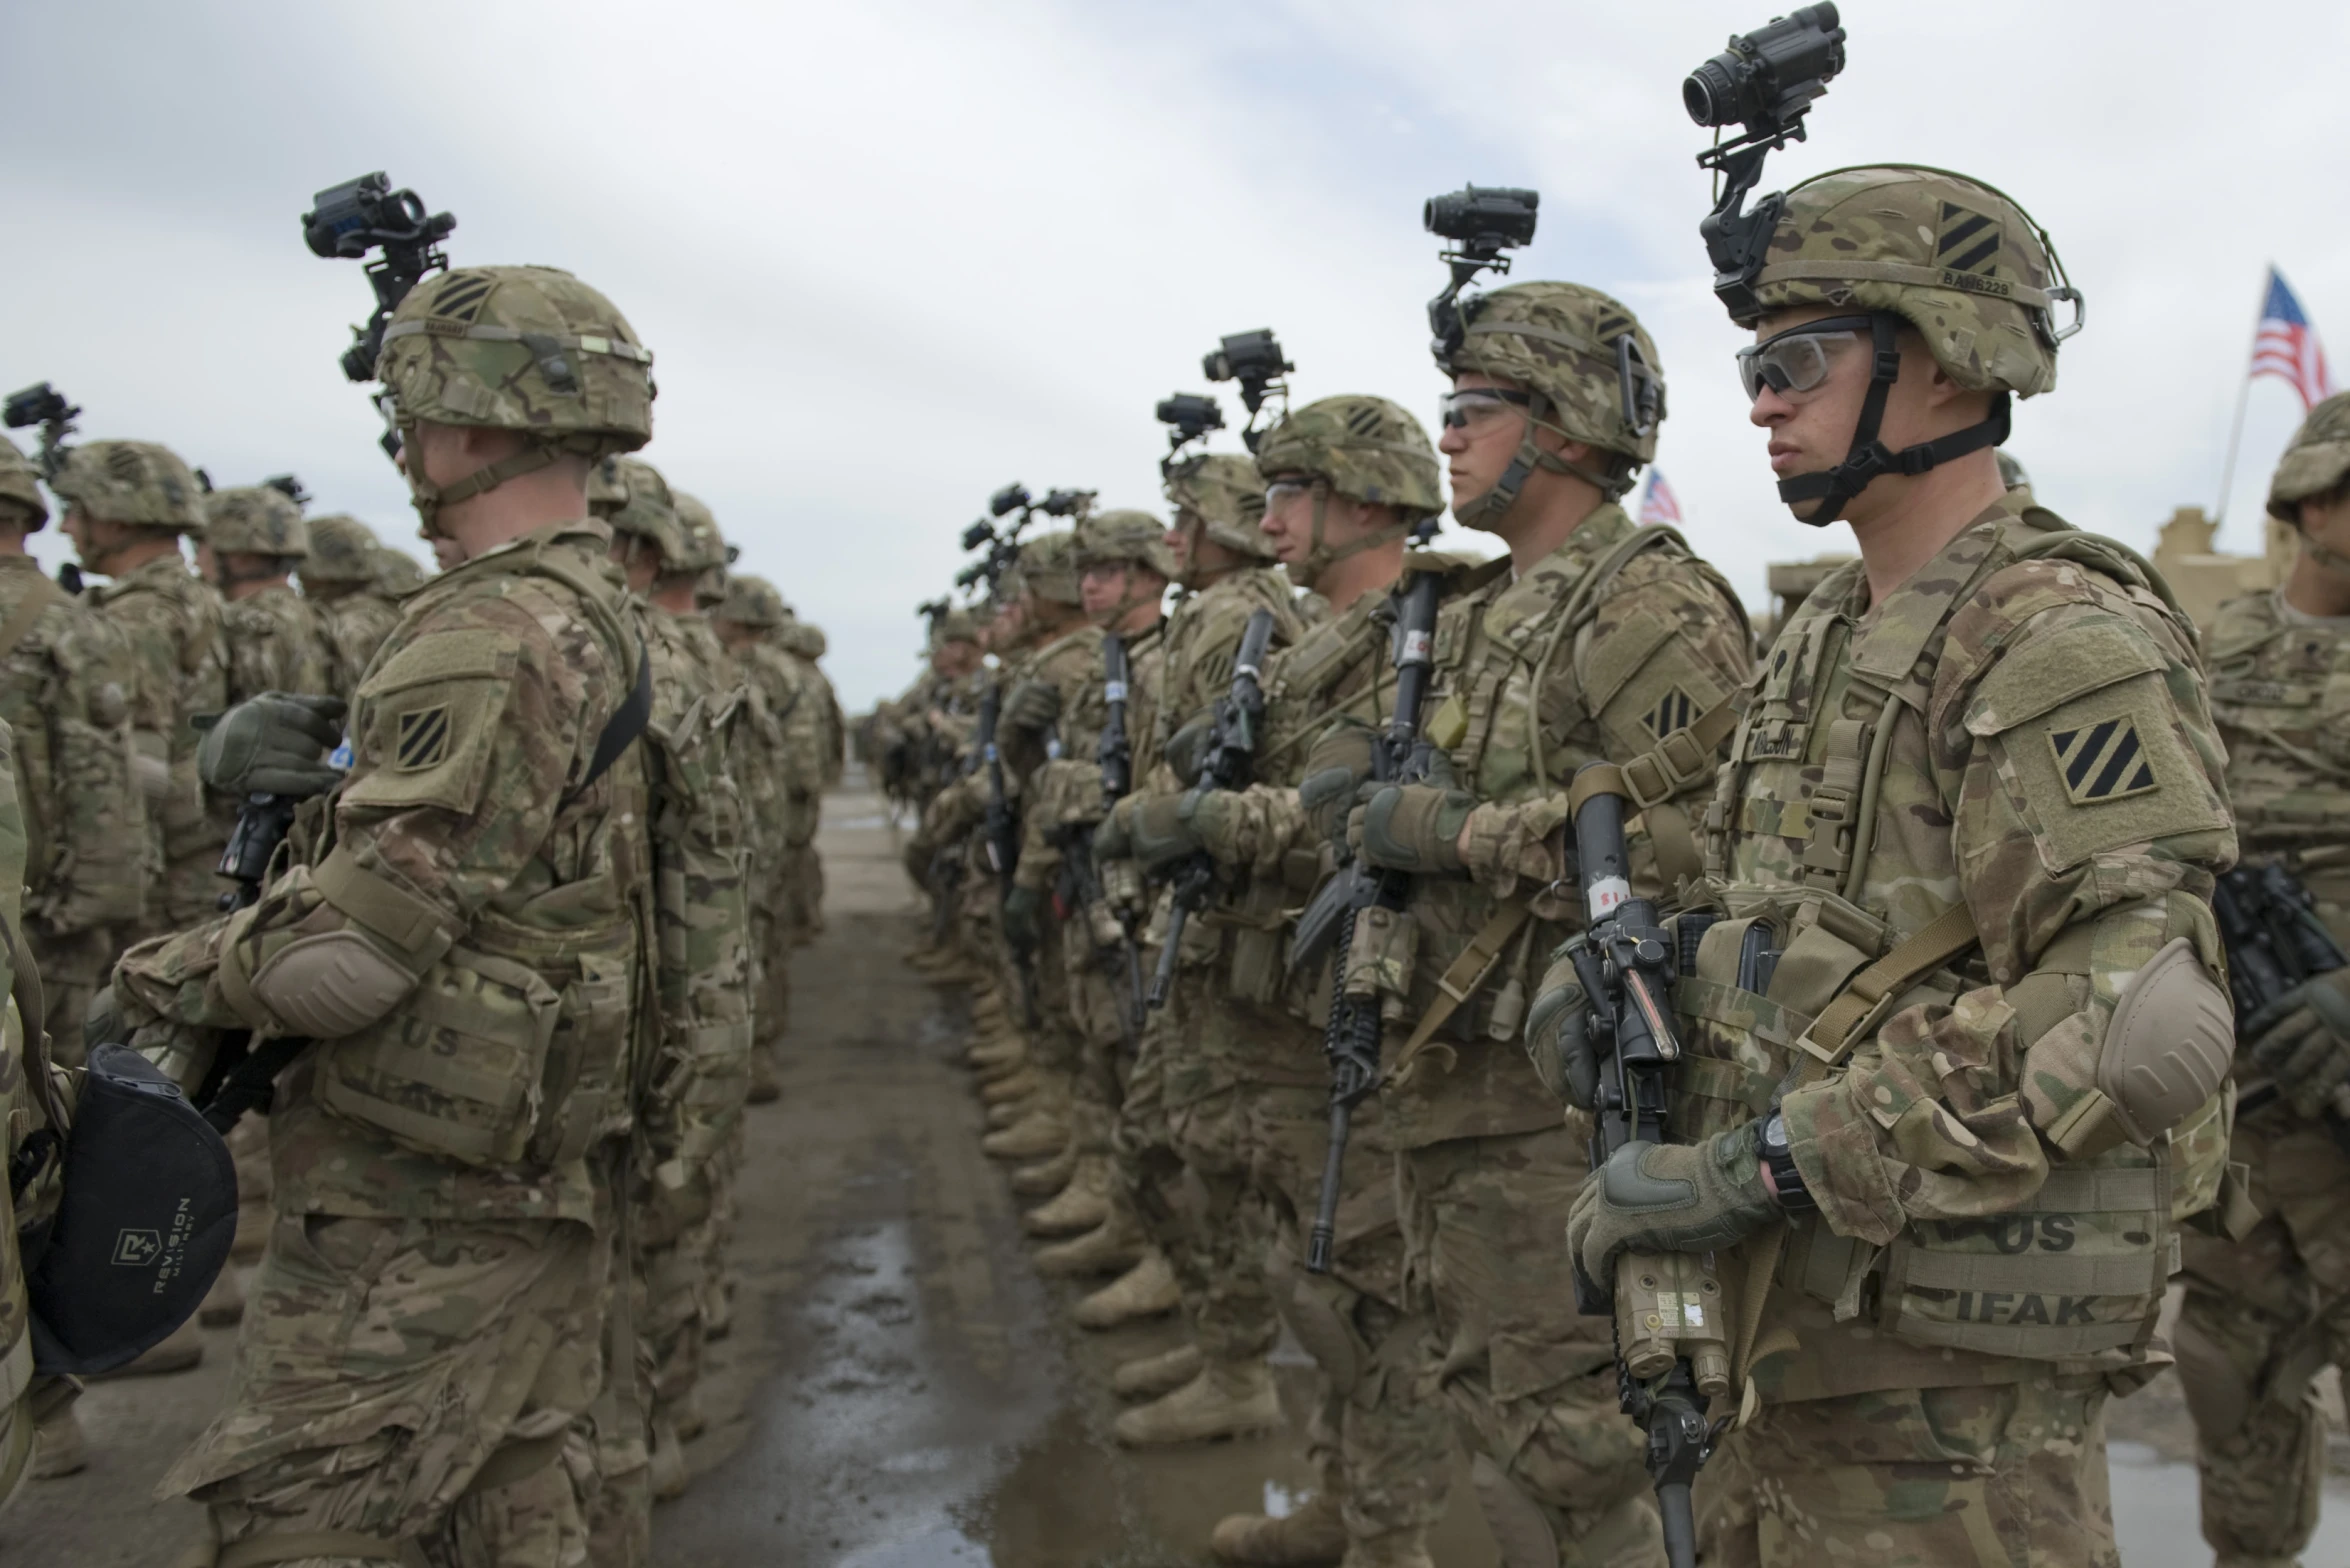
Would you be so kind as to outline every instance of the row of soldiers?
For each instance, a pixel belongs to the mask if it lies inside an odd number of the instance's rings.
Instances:
[[[2325,1444],[2310,1379],[2344,1344],[2344,1154],[2332,1131],[2350,1074],[2350,971],[2326,967],[2249,1007],[2212,902],[2240,853],[2291,872],[2337,944],[2349,938],[2350,394],[2317,408],[2278,470],[2269,506],[2303,541],[2291,578],[2198,631],[2135,552],[2070,527],[1999,467],[2011,402],[2054,387],[2062,280],[2036,226],[1999,191],[1948,172],[1884,165],[1827,174],[1790,190],[1721,296],[1756,339],[1739,366],[1784,502],[1806,523],[1850,522],[1859,548],[1761,641],[1725,580],[1673,529],[1636,526],[1619,507],[1665,416],[1654,345],[1630,308],[1581,284],[1520,281],[1471,300],[1436,355],[1449,384],[1439,440],[1384,398],[1333,396],[1287,412],[1242,456],[1169,462],[1170,526],[1112,511],[1026,544],[989,603],[935,621],[928,675],[875,719],[882,768],[922,809],[905,861],[937,912],[917,965],[972,989],[979,1090],[1045,1272],[1104,1279],[1074,1310],[1088,1330],[1179,1311],[1190,1343],[1118,1369],[1119,1440],[1142,1446],[1263,1431],[1282,1419],[1266,1357],[1284,1324],[1315,1364],[1305,1440],[1321,1485],[1295,1512],[1222,1520],[1209,1544],[1233,1564],[1421,1565],[1459,1453],[1507,1568],[1688,1560],[1665,1469],[1706,1449],[1694,1531],[1705,1562],[2114,1563],[2102,1411],[2174,1359],[2155,1327],[2174,1274],[2186,1272],[2176,1357],[2200,1432],[2205,1534],[2226,1565],[2290,1563],[2314,1527]],[[1629,894],[1673,912],[1632,954],[1667,971],[1665,1098],[1635,1107],[1605,1048],[1628,1002],[1588,993],[1575,942]],[[1605,795],[1630,819],[1629,883],[1579,885],[1576,811]],[[1408,546],[1450,475],[1452,516],[1507,546],[1489,563]],[[1710,1415],[1660,1429],[1667,1374],[1618,1362],[1631,1335],[1662,1344]],[[1348,925],[1317,937],[1331,887],[1362,872]],[[1638,1111],[1648,1131],[1594,1151],[1594,1117]],[[1577,1277],[1648,1312],[1581,1312]]]
[[[842,767],[843,719],[817,662],[824,640],[765,580],[738,572],[711,510],[629,453],[650,439],[650,358],[609,300],[553,268],[473,268],[409,294],[379,368],[400,419],[401,465],[442,571],[427,580],[349,518],[307,519],[286,489],[213,489],[161,444],[95,439],[57,453],[46,479],[84,568],[107,579],[68,595],[22,552],[50,505],[16,449],[0,445],[0,636],[25,840],[24,948],[47,984],[49,1030],[0,1085],[8,1096],[14,1235],[59,1205],[24,1084],[46,1078],[71,1105],[84,1041],[128,1041],[196,1096],[251,1059],[270,1063],[269,1115],[236,1126],[242,1241],[260,1265],[249,1301],[225,1272],[205,1316],[245,1322],[230,1405],[161,1486],[208,1505],[202,1562],[648,1563],[651,1498],[683,1490],[703,1346],[730,1321],[725,1255],[746,1104],[777,1098],[791,951],[820,927],[819,801]],[[23,1283],[0,1279],[0,1351],[11,1370],[0,1416],[0,1492],[82,1462],[69,1380],[18,1375],[34,1364]],[[222,853],[243,804],[273,797],[303,802],[256,895],[224,916]],[[126,1369],[170,1370],[201,1351],[191,1322]]]

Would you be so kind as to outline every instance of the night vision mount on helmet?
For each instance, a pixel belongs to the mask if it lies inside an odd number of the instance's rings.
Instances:
[[[1452,270],[1448,286],[1427,305],[1432,335],[1432,350],[1440,366],[1448,367],[1478,306],[1475,296],[1463,303],[1460,293],[1485,269],[1506,276],[1512,265],[1506,251],[1532,243],[1536,228],[1540,193],[1523,188],[1477,187],[1471,184],[1459,191],[1427,199],[1422,210],[1425,230],[1457,244],[1439,254]]]
[[[1236,381],[1251,421],[1242,433],[1243,443],[1253,454],[1267,425],[1278,422],[1287,409],[1288,393],[1285,377],[1297,367],[1287,360],[1273,330],[1266,328],[1222,337],[1217,348],[1203,357],[1203,374],[1212,382]],[[1261,421],[1259,415],[1269,397],[1279,397],[1279,408],[1272,421]],[[1212,428],[1221,428],[1220,410]],[[1159,418],[1168,420],[1164,404]]]

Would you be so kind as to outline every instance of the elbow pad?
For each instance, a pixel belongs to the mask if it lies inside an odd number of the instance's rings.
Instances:
[[[2189,938],[2174,938],[2129,980],[2117,998],[2097,1059],[2097,1089],[2110,1101],[2119,1128],[2129,1141],[2143,1148],[2219,1094],[2234,1051],[2233,1011],[2227,997],[2207,974]]]

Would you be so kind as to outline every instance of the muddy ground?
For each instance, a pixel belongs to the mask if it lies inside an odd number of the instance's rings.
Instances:
[[[1226,1512],[1284,1507],[1308,1479],[1292,1436],[1134,1456],[1110,1442],[1109,1369],[1179,1341],[1168,1322],[1091,1336],[1068,1325],[1077,1287],[1036,1277],[1002,1170],[977,1151],[983,1119],[958,1056],[966,1040],[958,1002],[922,982],[900,959],[918,931],[888,824],[874,796],[846,791],[829,802],[821,844],[829,874],[828,929],[795,961],[793,1034],[780,1102],[750,1112],[734,1333],[714,1349],[703,1396],[710,1427],[690,1448],[695,1487],[655,1514],[656,1559],[679,1568],[826,1565],[854,1568],[1144,1568],[1205,1563],[1205,1533]],[[94,1387],[82,1401],[92,1465],[75,1478],[29,1484],[0,1524],[0,1566],[168,1568],[192,1534],[194,1510],[149,1497],[155,1479],[200,1431],[226,1392],[235,1330],[216,1330],[196,1371]],[[2116,1506],[2127,1561],[2150,1566],[2209,1562],[2195,1532],[2191,1432],[2168,1379],[2112,1409]],[[1432,1545],[1441,1568],[1490,1568],[1494,1550],[1463,1487]],[[2334,1506],[2309,1563],[2350,1563],[2350,1507]],[[1292,1411],[1302,1409],[1303,1362],[1291,1354],[1282,1372]]]

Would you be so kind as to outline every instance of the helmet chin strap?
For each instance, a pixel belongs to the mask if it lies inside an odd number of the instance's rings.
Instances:
[[[1456,503],[1453,509],[1455,519],[1462,527],[1492,532],[1518,502],[1524,486],[1537,468],[1581,478],[1610,499],[1621,493],[1623,486],[1540,446],[1535,437],[1549,403],[1543,395],[1535,392],[1525,410],[1522,439],[1516,455],[1493,486],[1465,505]]]
[[[1314,485],[1314,505],[1308,554],[1291,576],[1296,585],[1311,591],[1326,575],[1331,566],[1362,552],[1408,536],[1413,525],[1402,521],[1370,532],[1343,546],[1331,547],[1324,542],[1325,524],[1331,490],[1327,480],[1317,479]]]
[[[447,486],[436,485],[423,474],[419,451],[412,437],[413,426],[403,426],[403,445],[410,459],[403,466],[411,492],[412,504],[419,515],[421,531],[427,539],[449,537],[438,528],[439,509],[482,494],[516,477],[553,465],[561,451],[556,444],[538,441]]]
[[[1884,410],[1901,365],[1897,334],[1900,318],[1888,312],[1872,312],[1871,316],[1873,357],[1871,378],[1846,459],[1827,471],[1794,476],[1777,483],[1783,503],[1817,502],[1810,512],[1798,514],[1800,522],[1820,528],[1836,520],[1848,504],[1877,477],[1891,472],[1914,476],[1960,455],[2002,444],[2011,432],[2010,396],[2003,391],[1994,395],[1989,418],[1931,441],[1893,451],[1879,437]]]

